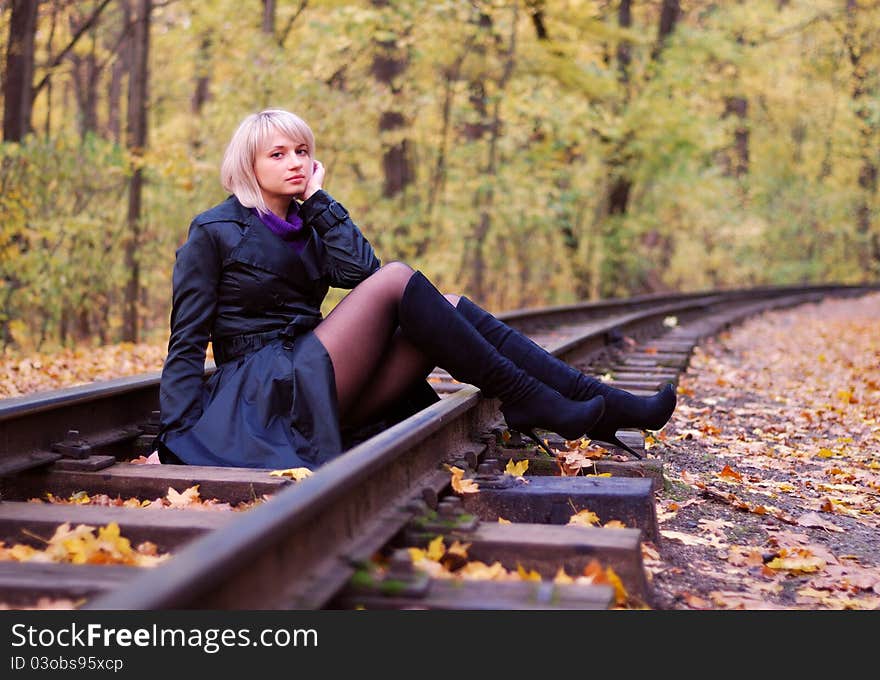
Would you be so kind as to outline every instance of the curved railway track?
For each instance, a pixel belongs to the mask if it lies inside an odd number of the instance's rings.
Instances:
[[[150,542],[166,560],[151,568],[101,564],[0,561],[0,602],[11,608],[33,607],[42,598],[65,599],[82,610],[227,609],[607,609],[621,604],[611,586],[553,582],[560,569],[573,576],[596,564],[614,569],[629,596],[624,606],[652,607],[652,596],[642,563],[641,542],[659,540],[653,494],[663,479],[662,458],[647,455],[642,432],[622,431],[621,438],[644,457],[637,460],[616,447],[594,464],[597,475],[559,476],[559,465],[507,431],[494,400],[483,399],[476,387],[457,384],[440,370],[431,375],[441,401],[353,448],[302,481],[271,475],[269,470],[135,464],[129,461],[149,452],[158,401],[158,373],[0,401],[0,542],[40,547],[59,525],[101,527],[115,523],[132,544]],[[657,295],[511,313],[501,317],[564,360],[632,392],[651,393],[686,369],[692,349],[703,339],[762,311],[819,301],[826,296],[857,296],[877,288],[852,286],[759,287],[702,294]],[[457,541],[469,545],[466,559],[539,573],[542,580],[474,581],[434,578],[412,565],[409,548],[426,546],[439,535],[447,547]],[[156,499],[197,486],[200,497],[242,508],[237,512],[27,502],[34,498],[106,495],[110,498]],[[583,508],[595,512],[603,523],[618,519],[622,528],[563,526]],[[476,493],[454,493],[450,466],[478,485]],[[502,472],[508,461],[529,460],[526,483]],[[547,433],[549,444],[563,451],[566,443]],[[454,562],[457,554],[449,551],[442,559]]]

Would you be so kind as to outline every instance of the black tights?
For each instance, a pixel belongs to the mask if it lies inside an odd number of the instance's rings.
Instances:
[[[344,427],[356,427],[370,421],[401,396],[418,380],[424,380],[435,366],[420,350],[401,335],[398,326],[398,307],[407,283],[415,270],[402,262],[393,262],[384,266],[349,292],[314,331],[330,356],[333,365],[341,422]],[[458,295],[445,295],[446,299],[455,307],[458,302]]]

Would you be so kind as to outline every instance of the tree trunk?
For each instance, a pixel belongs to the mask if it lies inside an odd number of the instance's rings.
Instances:
[[[629,68],[631,61],[631,43],[627,40],[621,40],[617,47],[618,78],[620,83],[625,84],[629,82]],[[630,28],[632,24],[631,4],[631,0],[621,0],[618,10],[618,25],[622,28]]]
[[[31,130],[31,116],[33,96],[34,46],[39,2],[35,0],[11,0],[12,9],[6,57],[6,75],[4,101],[3,140],[13,142],[21,141]]]
[[[528,13],[539,41],[549,41],[549,36],[546,26],[545,17],[545,0],[529,0],[526,4]],[[623,1],[628,2],[628,0]]]
[[[68,57],[72,64],[72,77],[74,88],[74,92],[78,107],[78,125],[81,139],[85,137],[89,132],[95,132],[98,126],[97,115],[97,86],[100,69],[95,54],[95,41],[93,35],[92,48],[88,54],[84,56],[73,53]]]
[[[654,61],[659,60],[662,52],[665,47],[669,37],[674,31],[681,14],[680,4],[679,0],[662,0],[658,26],[657,38],[651,56]]]
[[[380,114],[378,128],[379,139],[382,143],[383,187],[382,195],[386,198],[393,198],[403,193],[414,180],[414,167],[412,156],[411,141],[404,135],[399,133],[410,125],[403,112],[396,108],[390,108]],[[399,101],[402,90],[403,76],[411,61],[409,48],[399,46],[396,39],[374,40],[375,49],[371,69],[372,75],[380,85],[391,93],[390,102]],[[372,0],[375,7],[392,11],[383,0]]]
[[[872,208],[878,189],[878,169],[875,155],[877,147],[877,127],[874,121],[874,108],[877,98],[877,88],[871,81],[866,55],[869,50],[868,34],[859,30],[859,4],[857,0],[847,0],[847,29],[844,38],[851,67],[851,97],[854,111],[858,121],[858,131],[860,139],[860,167],[857,181],[861,195],[855,208],[857,233],[865,242],[860,249],[860,264],[863,276],[870,280],[876,276],[880,260],[880,235],[872,233]]]
[[[118,54],[112,65],[108,93],[108,108],[107,131],[109,139],[122,143],[122,114],[123,86],[126,74],[132,70],[132,34],[133,26],[131,6],[129,0],[119,0],[120,4],[122,34],[119,43]]]
[[[143,171],[139,162],[145,150],[147,138],[148,80],[149,73],[148,66],[150,27],[152,0],[139,0],[133,33],[133,55],[129,80],[127,141],[129,151],[136,165],[130,180],[127,222],[129,232],[125,248],[125,261],[129,276],[125,294],[123,320],[123,340],[137,343],[139,336],[138,302],[140,289],[140,272],[137,253],[140,242]]]
[[[191,110],[195,116],[201,116],[203,108],[209,98],[210,74],[211,52],[212,41],[209,32],[202,35],[197,54],[195,73],[196,78]]]
[[[276,4],[275,0],[263,0],[263,13],[261,27],[261,31],[265,34],[274,36],[276,19]]]
[[[494,83],[495,95],[491,113],[486,105],[487,100],[484,79],[477,79],[471,82],[471,101],[480,115],[476,124],[464,126],[467,138],[475,140],[489,134],[486,163],[480,174],[486,186],[478,187],[474,194],[473,205],[479,216],[467,241],[463,261],[467,281],[466,290],[479,304],[487,305],[485,243],[492,225],[492,214],[494,207],[494,185],[498,168],[498,144],[502,128],[501,119],[501,95],[505,90],[515,64],[516,46],[516,30],[518,15],[518,6],[514,3],[512,25],[507,48],[501,54],[504,61],[502,71]],[[486,30],[485,34],[489,41],[496,41],[492,32],[492,17],[482,12],[478,16],[478,24]]]
[[[192,120],[192,131],[190,135],[192,152],[197,156],[201,155],[203,142],[202,137],[202,115],[203,109],[210,96],[211,55],[212,43],[212,35],[206,31],[201,38],[196,56],[195,73],[195,86],[191,102]]]
[[[737,124],[734,131],[734,141],[733,148],[724,156],[725,175],[740,178],[748,174],[750,154],[749,147],[749,132],[747,124],[748,112],[748,100],[744,97],[735,96],[726,98],[723,117],[736,116]]]

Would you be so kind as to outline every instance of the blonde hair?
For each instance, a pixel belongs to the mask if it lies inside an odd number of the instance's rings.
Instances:
[[[244,206],[254,208],[264,214],[270,212],[264,200],[254,169],[256,155],[262,148],[271,133],[279,132],[287,136],[296,143],[303,143],[307,145],[310,157],[314,158],[314,135],[311,129],[301,118],[290,112],[279,109],[267,109],[248,116],[242,121],[232,137],[225,151],[220,170],[222,187],[227,191],[235,195]]]

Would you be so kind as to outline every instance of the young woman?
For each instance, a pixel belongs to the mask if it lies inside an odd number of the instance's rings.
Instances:
[[[661,428],[676,407],[671,384],[650,398],[637,397],[584,376],[464,297],[441,294],[421,273],[398,261],[381,266],[372,248],[343,206],[323,190],[324,168],[315,158],[315,140],[309,125],[292,113],[272,108],[246,117],[229,142],[221,167],[222,183],[231,196],[194,219],[174,265],[170,340],[160,386],[161,428],[155,444],[162,462],[265,468],[317,467],[344,452],[348,433],[405,417],[439,398],[425,380],[435,365],[499,400],[507,425],[534,438],[533,427],[551,430],[570,440],[585,436],[615,443],[618,427]],[[351,290],[324,320],[319,308],[330,286]],[[204,364],[210,340],[217,370],[205,381]]]

